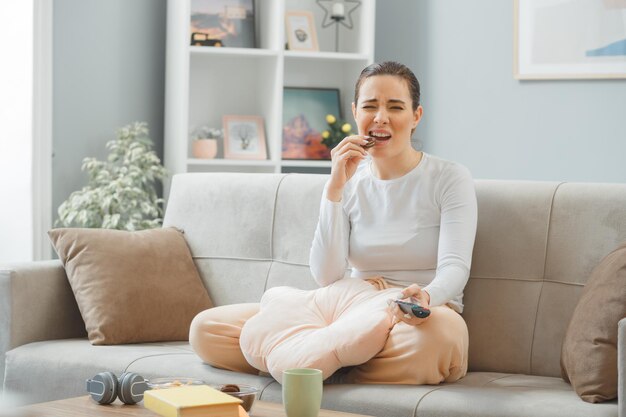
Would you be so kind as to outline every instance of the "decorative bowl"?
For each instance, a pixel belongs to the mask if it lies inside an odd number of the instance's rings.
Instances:
[[[182,386],[191,385],[207,385],[204,381],[194,378],[186,377],[168,377],[166,378],[159,378],[153,379],[148,381],[147,384],[150,389],[162,389]]]
[[[216,389],[226,393],[243,401],[242,406],[246,411],[250,411],[258,393],[259,389],[253,386],[245,384],[224,384],[222,385],[212,386]],[[239,391],[235,391],[236,388]]]

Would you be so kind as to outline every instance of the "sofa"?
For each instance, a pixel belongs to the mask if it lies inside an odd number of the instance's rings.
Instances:
[[[600,184],[521,181],[475,180],[478,203],[478,226],[470,278],[465,290],[463,316],[470,328],[469,373],[458,382],[433,386],[324,384],[323,408],[383,417],[492,416],[626,417],[625,395],[626,321],[620,320],[618,338],[620,404],[617,400],[595,404],[584,402],[560,376],[560,348],[570,319],[588,277],[599,260],[626,239],[626,184]],[[286,285],[307,289],[317,288],[308,266],[309,250],[318,217],[320,199],[327,176],[308,174],[193,173],[176,175],[172,181],[164,224],[184,230],[184,235],[206,289],[215,305],[258,301],[267,288]],[[24,395],[29,403],[85,395],[85,379],[103,371],[136,372],[148,379],[166,376],[185,376],[199,378],[209,383],[245,383],[259,387],[262,401],[281,402],[281,386],[269,376],[233,373],[203,364],[186,341],[105,346],[92,346],[87,339],[84,325],[61,262],[54,260],[1,266],[0,271],[0,349],[4,389]]]

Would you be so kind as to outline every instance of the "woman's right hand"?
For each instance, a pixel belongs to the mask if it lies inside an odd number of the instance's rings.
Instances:
[[[357,135],[345,137],[331,152],[332,165],[328,189],[328,195],[331,200],[340,201],[332,198],[334,194],[341,196],[345,185],[355,173],[359,164],[367,155],[367,151],[361,146],[368,142],[363,136]]]

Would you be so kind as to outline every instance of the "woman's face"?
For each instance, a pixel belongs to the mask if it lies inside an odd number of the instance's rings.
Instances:
[[[413,112],[409,87],[406,81],[398,76],[387,75],[369,76],[362,84],[359,91],[358,103],[353,103],[352,108],[358,131],[360,135],[375,137],[377,141],[375,146],[369,150],[372,156],[392,156],[397,155],[410,147],[411,132],[419,123],[422,113],[421,105]]]

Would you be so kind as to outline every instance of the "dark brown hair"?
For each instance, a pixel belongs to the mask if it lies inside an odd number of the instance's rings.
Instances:
[[[359,92],[362,83],[369,77],[380,75],[390,75],[399,77],[406,81],[412,101],[412,108],[414,112],[417,109],[420,103],[420,85],[414,73],[406,66],[400,63],[392,61],[386,61],[379,63],[374,63],[363,69],[356,83],[355,90],[354,101],[355,105],[358,104]]]

